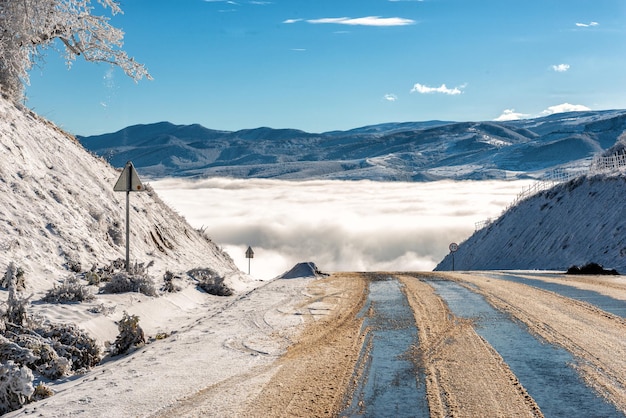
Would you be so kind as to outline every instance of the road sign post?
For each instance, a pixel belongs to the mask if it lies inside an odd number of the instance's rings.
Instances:
[[[251,260],[254,256],[254,252],[250,246],[249,246],[245,254],[249,262],[248,269],[248,274],[250,274],[250,262]]]
[[[454,242],[449,245],[449,249],[452,257],[452,271],[456,270],[455,269],[454,257],[454,253],[458,250],[458,244]]]
[[[116,183],[113,190],[117,192],[126,192],[126,271],[130,272],[130,247],[129,243],[130,231],[130,221],[129,198],[130,192],[145,191],[145,187],[141,182],[131,161],[128,161]]]

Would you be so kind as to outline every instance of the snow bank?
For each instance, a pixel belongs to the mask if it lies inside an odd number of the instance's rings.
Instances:
[[[287,279],[300,278],[315,277],[326,276],[327,274],[321,272],[313,262],[303,262],[297,264],[291,269],[278,277],[280,279]]]

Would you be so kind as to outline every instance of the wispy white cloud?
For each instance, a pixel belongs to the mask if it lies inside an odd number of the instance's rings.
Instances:
[[[232,5],[238,5],[242,4],[233,0],[203,0],[204,2],[211,3],[224,3]],[[270,1],[256,0],[252,0],[245,2],[245,4],[258,5],[265,5],[274,4]]]
[[[445,83],[438,87],[431,87],[418,83],[416,83],[411,90],[411,93],[416,92],[422,94],[429,94],[438,93],[448,95],[457,95],[462,94],[462,89],[466,87],[466,85],[464,85],[452,88],[448,88]]]
[[[394,94],[385,94],[384,96],[384,100],[390,102],[394,102],[398,100],[398,97]]]
[[[307,50],[304,48],[293,48],[290,50],[298,52],[303,52]]]
[[[568,64],[560,64],[556,65],[552,65],[552,69],[556,72],[566,72],[570,69],[570,65]]]
[[[501,115],[497,118],[493,120],[496,121],[509,121],[523,119],[528,117],[531,115],[518,112],[515,111],[515,109],[505,109]]]
[[[557,105],[551,106],[542,112],[542,115],[548,115],[567,112],[578,111],[587,111],[592,110],[588,107],[583,105],[577,105],[566,103]]]
[[[303,20],[304,19],[288,19],[286,20],[281,23],[287,24],[291,24],[299,22]]]
[[[589,23],[576,23],[575,25],[578,27],[583,27],[585,28],[590,27],[594,27],[599,26],[599,23],[594,21],[593,21]]]
[[[313,19],[305,20],[309,23],[314,24],[336,24],[356,26],[376,26],[381,27],[413,25],[416,22],[414,20],[397,17],[392,17],[386,18],[378,16],[366,16],[368,17],[354,18],[345,17],[333,18],[327,18]]]

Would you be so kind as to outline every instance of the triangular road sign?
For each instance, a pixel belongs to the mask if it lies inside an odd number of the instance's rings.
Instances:
[[[146,190],[144,185],[142,184],[134,167],[132,162],[128,161],[115,185],[113,190],[117,192],[144,191]]]

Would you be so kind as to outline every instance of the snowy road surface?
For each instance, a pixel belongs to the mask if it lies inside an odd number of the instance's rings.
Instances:
[[[176,316],[180,325],[166,338],[153,341],[128,356],[102,364],[85,375],[54,384],[55,396],[6,415],[53,417],[77,415],[84,416],[221,417],[338,416],[347,408],[362,376],[367,377],[367,369],[360,360],[367,345],[367,331],[376,324],[364,321],[368,315],[378,315],[367,306],[371,283],[393,276],[405,297],[417,329],[417,342],[401,352],[400,358],[411,363],[412,374],[400,373],[397,382],[408,387],[406,379],[425,382],[424,401],[431,416],[521,416],[536,417],[565,414],[566,401],[549,405],[537,394],[537,386],[555,397],[562,396],[535,377],[530,382],[515,365],[507,363],[508,354],[483,336],[492,314],[465,315],[455,310],[459,307],[439,293],[434,282],[447,286],[457,286],[481,298],[496,313],[523,325],[524,331],[571,358],[570,372],[581,384],[582,391],[600,403],[602,416],[624,416],[626,409],[626,319],[595,306],[528,285],[477,273],[338,273],[326,278],[274,280],[238,297],[201,299]],[[626,304],[626,284],[622,277],[568,277],[549,275],[544,279],[606,294]],[[407,417],[416,411],[408,407],[397,410]],[[138,303],[147,312],[152,301],[143,299]],[[363,396],[361,410],[368,411],[368,396]]]

